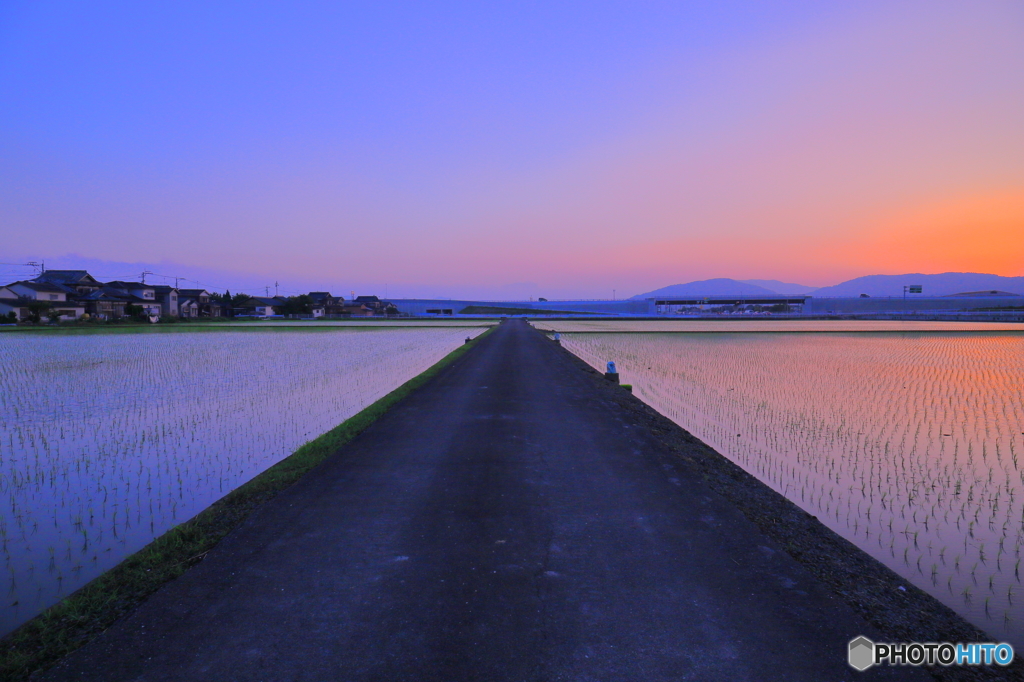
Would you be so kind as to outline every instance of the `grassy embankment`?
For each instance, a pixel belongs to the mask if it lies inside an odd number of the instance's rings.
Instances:
[[[374,422],[399,401],[425,383],[462,355],[490,330],[468,344],[459,347],[431,367],[333,429],[302,446],[291,455],[230,493],[190,520],[173,528],[93,581],[0,640],[0,680],[27,679],[33,672],[50,666],[89,641],[131,610],[165,583],[179,576],[196,563],[227,534],[242,523],[254,509],[294,483]]]

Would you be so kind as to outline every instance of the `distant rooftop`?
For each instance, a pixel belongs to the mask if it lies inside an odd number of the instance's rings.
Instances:
[[[35,291],[44,292],[52,292],[67,293],[64,288],[49,282],[19,281],[7,286],[20,285]]]
[[[65,284],[74,284],[82,281],[92,284],[98,284],[98,281],[93,278],[86,270],[47,270],[34,279],[37,281],[47,281]]]

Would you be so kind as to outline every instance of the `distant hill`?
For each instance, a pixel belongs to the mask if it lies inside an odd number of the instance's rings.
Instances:
[[[778,293],[774,291],[758,285],[727,278],[716,278],[706,280],[668,286],[649,292],[633,296],[631,300],[639,300],[657,297],[687,297],[725,295],[750,296],[770,296]]]
[[[819,288],[811,294],[815,297],[857,297],[864,294],[874,297],[902,297],[904,285],[923,285],[923,296],[943,296],[960,293],[996,290],[1024,295],[1024,277],[1005,277],[996,275],[979,273],[943,273],[935,274],[874,275],[856,278],[833,286]]]
[[[778,280],[749,279],[747,280],[741,280],[741,282],[758,286],[763,287],[778,294],[787,295],[795,295],[810,294],[819,288],[793,283],[782,282]]]

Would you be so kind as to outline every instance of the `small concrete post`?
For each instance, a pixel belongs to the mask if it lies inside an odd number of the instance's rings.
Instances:
[[[560,345],[560,333],[556,332],[555,331],[553,338],[553,339],[555,343]]]
[[[609,361],[607,364],[607,370],[604,376],[608,380],[616,384],[619,384],[619,375],[617,371],[616,366],[614,361]]]
[[[472,340],[471,337],[466,337],[465,342],[465,344],[469,344]]]

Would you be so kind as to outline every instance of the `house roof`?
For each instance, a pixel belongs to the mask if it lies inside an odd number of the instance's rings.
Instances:
[[[106,282],[107,287],[117,288],[126,290],[133,289],[156,289],[156,286],[135,282],[117,281]]]
[[[187,289],[183,288],[179,289],[179,293],[186,296],[193,297],[197,297],[204,294],[209,295],[208,291],[204,289]]]
[[[132,297],[115,289],[100,289],[83,295],[79,295],[78,299],[84,301],[121,301],[125,302],[129,301]]]
[[[355,303],[364,303],[379,302],[379,298],[374,295],[370,296],[359,296],[355,298]]]
[[[248,300],[254,301],[261,305],[268,306],[277,306],[284,305],[285,301],[277,298],[255,297]]]
[[[13,282],[10,286],[18,285],[40,292],[53,292],[66,293],[66,289],[64,288],[49,282],[23,281]]]
[[[55,282],[65,284],[71,284],[83,283],[99,285],[101,284],[85,270],[47,270],[34,279],[37,281],[42,281]]]

